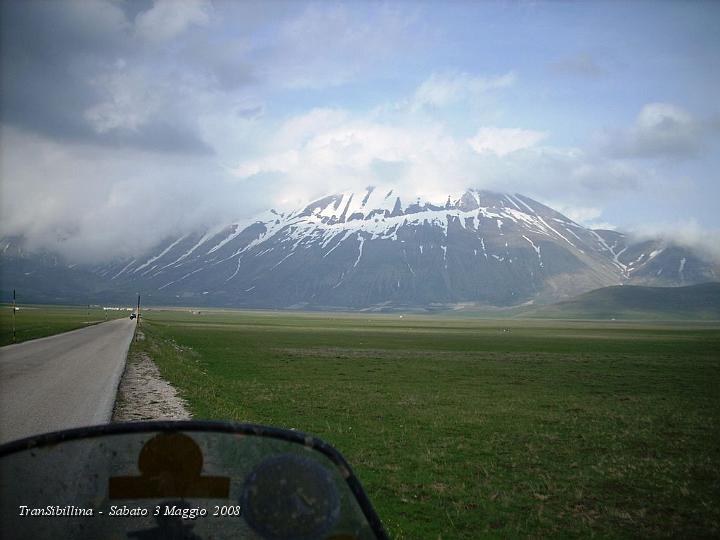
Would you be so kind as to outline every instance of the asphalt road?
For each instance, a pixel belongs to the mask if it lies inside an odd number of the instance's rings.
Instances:
[[[0,348],[0,443],[46,432],[108,422],[111,416],[118,384],[124,368],[127,352],[133,336],[135,321],[128,317],[57,335]]]

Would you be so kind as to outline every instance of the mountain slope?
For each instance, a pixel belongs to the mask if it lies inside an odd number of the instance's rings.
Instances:
[[[295,212],[272,212],[248,227],[234,225],[214,234],[169,241],[158,253],[125,266],[102,270],[120,284],[141,281],[151,294],[234,305],[287,307],[292,306],[368,307],[384,304],[421,305],[467,301],[503,305],[521,303],[545,294],[553,298],[623,281],[618,263],[600,252],[603,243],[597,235],[547,207],[526,197],[471,190],[439,200],[412,199],[408,202],[388,191],[369,189],[364,193],[345,193],[320,199]]]
[[[4,301],[9,301],[12,297],[12,290],[17,289],[21,302],[34,303],[85,304],[96,294],[100,294],[108,288],[105,280],[91,269],[66,263],[60,255],[44,251],[36,252],[27,252],[22,247],[22,239],[15,237],[3,239],[0,243],[0,298]]]
[[[521,314],[521,317],[575,319],[669,319],[720,320],[720,283],[706,283],[690,286],[676,287],[614,286],[590,291],[570,300],[546,306]]]
[[[615,255],[615,260],[622,266],[627,277],[635,284],[647,284],[669,286],[673,286],[697,283],[720,278],[716,270],[698,255],[683,247],[671,245],[661,240],[646,240],[630,244],[626,236],[615,231],[597,230],[596,232],[604,239]]]

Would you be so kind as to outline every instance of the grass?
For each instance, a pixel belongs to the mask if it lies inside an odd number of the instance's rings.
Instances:
[[[147,311],[143,325],[146,339],[133,345],[150,353],[165,376],[189,402],[196,418],[225,419],[290,427],[318,435],[337,447],[349,459],[392,536],[399,539],[510,537],[556,538],[717,537],[720,531],[720,333],[714,324],[601,323],[525,321],[488,321],[418,317],[220,312]]]
[[[69,306],[23,305],[15,313],[16,343],[48,336],[103,322],[107,319],[119,318],[129,316],[126,311],[110,311],[104,312],[102,308],[82,306]],[[11,305],[0,305],[0,347],[13,343],[13,313]]]

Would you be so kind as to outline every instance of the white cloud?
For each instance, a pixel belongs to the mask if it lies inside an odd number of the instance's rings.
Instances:
[[[667,103],[650,103],[643,107],[631,127],[606,133],[601,139],[601,145],[607,153],[615,157],[644,158],[688,158],[699,154],[706,146],[708,136],[717,134],[718,128],[712,123],[699,121],[681,107]]]
[[[289,118],[274,130],[266,133],[255,156],[238,160],[231,170],[239,182],[264,181],[272,183],[277,201],[301,201],[346,189],[361,188],[374,183],[391,184],[409,195],[439,191],[452,192],[472,187],[525,193],[543,200],[560,201],[567,208],[578,205],[585,209],[574,214],[585,222],[596,221],[600,216],[600,207],[592,206],[592,216],[586,201],[590,195],[598,206],[618,192],[639,189],[644,179],[652,175],[652,170],[637,165],[590,154],[579,148],[563,148],[541,145],[549,133],[529,129],[481,126],[469,140],[453,134],[446,122],[406,106],[411,103],[448,103],[491,88],[501,88],[512,83],[512,77],[486,78],[464,74],[451,80],[431,77],[415,91],[402,109],[377,107],[370,114],[339,109],[320,108]]]
[[[162,104],[159,93],[144,73],[138,71],[132,72],[126,71],[124,63],[118,63],[115,71],[97,76],[91,82],[104,97],[103,101],[97,103],[85,110],[84,117],[97,133],[104,133],[118,129],[137,130],[146,123]]]
[[[156,0],[150,9],[139,14],[135,20],[135,32],[141,39],[152,42],[166,42],[181,34],[193,25],[202,26],[209,23],[212,6],[208,0]]]
[[[213,144],[216,156],[176,156],[172,161],[151,153],[128,149],[86,147],[13,134],[4,138],[3,153],[3,233],[23,232],[38,245],[58,247],[73,257],[96,257],[112,248],[113,255],[130,255],[171,233],[175,235],[201,224],[252,216],[257,211],[274,206],[296,206],[316,197],[378,183],[392,186],[407,197],[418,194],[441,197],[471,187],[524,193],[544,201],[557,201],[567,207],[583,207],[570,216],[584,222],[598,220],[600,206],[619,190],[637,187],[645,169],[588,154],[580,149],[542,146],[547,133],[519,128],[479,127],[471,139],[453,133],[447,122],[407,108],[400,112],[380,108],[357,112],[336,108],[318,108],[288,118],[279,125],[232,114],[207,115],[207,111],[233,110],[223,94],[185,92],[179,95],[155,80],[148,85],[156,96],[172,96],[173,105],[198,114],[203,138]],[[86,113],[98,130],[133,129],[150,116],[173,111],[150,98],[142,100],[146,87],[130,66],[118,65],[104,86],[108,93],[102,107]],[[4,201],[17,201],[23,195],[33,197],[33,214],[26,213],[27,205],[12,207]],[[154,223],[151,231],[133,226],[135,222]],[[587,206],[588,194],[593,197],[593,208]],[[132,105],[139,98],[139,109]]]
[[[284,176],[281,197],[286,198],[288,193],[292,193],[294,198],[310,198],[349,188],[362,188],[379,180],[390,181],[414,189],[435,186],[438,178],[444,178],[443,186],[455,183],[457,187],[471,180],[464,155],[470,154],[459,141],[447,134],[440,124],[425,124],[421,130],[369,121],[336,111],[329,115],[327,111],[313,111],[308,114],[289,119],[278,131],[279,135],[270,137],[274,144],[274,151],[253,159],[241,161],[232,171],[238,178],[246,180],[253,176],[265,174],[280,174]]]
[[[574,206],[576,205],[570,206],[560,203],[554,204],[550,203],[551,207],[562,213],[577,223],[585,224],[594,223],[602,216],[603,212],[601,208],[596,207]]]
[[[239,198],[236,187],[226,182],[224,173],[206,156],[175,156],[171,159],[138,150],[95,147],[79,144],[58,143],[9,128],[3,128],[0,150],[0,213],[2,217],[0,235],[24,235],[31,248],[58,250],[76,262],[104,260],[115,257],[133,255],[152,246],[167,235],[179,235],[207,224],[235,218],[237,213],[261,209],[253,206],[253,192]]]
[[[479,129],[475,136],[466,141],[477,153],[490,152],[502,157],[513,152],[534,146],[547,137],[547,133],[543,132],[513,128],[484,127]]]
[[[317,108],[303,114],[292,118],[284,122],[276,137],[276,144],[281,145],[290,145],[301,144],[317,134],[319,132],[339,127],[348,121],[348,112],[339,109],[321,108]]]
[[[358,189],[376,183],[392,185],[408,196],[442,192],[446,194],[472,187],[524,193],[542,200],[559,201],[568,207],[579,204],[586,210],[583,221],[592,221],[600,215],[589,215],[587,202],[589,195],[597,205],[610,201],[617,192],[641,188],[646,169],[592,156],[577,148],[560,148],[538,145],[547,134],[530,130],[488,127],[480,128],[476,137],[469,141],[450,132],[446,124],[420,115],[384,121],[381,115],[370,121],[365,114],[333,109],[318,109],[289,119],[274,132],[269,132],[259,146],[266,150],[251,158],[238,160],[232,171],[240,183],[263,180],[274,183],[278,199],[274,202],[306,200],[347,189]],[[599,213],[599,205],[591,210]]]
[[[578,223],[589,228],[598,229],[613,230],[618,229],[616,225],[607,221],[603,221],[604,209],[596,206],[585,206],[578,204],[568,204],[564,201],[556,200],[549,198],[544,200],[545,204],[554,209]]]
[[[410,108],[415,111],[427,107],[442,107],[462,101],[471,101],[476,100],[490,91],[510,87],[515,83],[516,75],[512,72],[493,77],[480,77],[461,72],[457,73],[433,74],[418,87],[410,100]]]
[[[632,231],[633,237],[638,240],[653,239],[662,239],[669,243],[694,249],[699,254],[704,254],[720,266],[720,229],[709,229],[700,225],[695,219],[685,219],[671,222],[647,224]]]
[[[642,168],[632,164],[614,160],[602,159],[595,159],[588,157],[578,161],[569,171],[570,178],[577,183],[591,191],[610,191],[615,192],[639,189],[642,178],[648,179],[654,176],[652,169]]]

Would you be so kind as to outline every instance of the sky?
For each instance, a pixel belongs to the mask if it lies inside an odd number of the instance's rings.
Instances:
[[[147,0],[15,1],[0,2],[0,235],[23,236],[31,247],[57,250],[76,261],[91,262],[131,256],[168,237],[234,220],[246,220],[269,208],[291,208],[327,194],[379,184],[390,185],[409,196],[457,192],[469,187],[524,194],[548,204],[584,225],[626,231],[639,237],[660,236],[720,253],[720,2],[425,2],[284,2]]]

